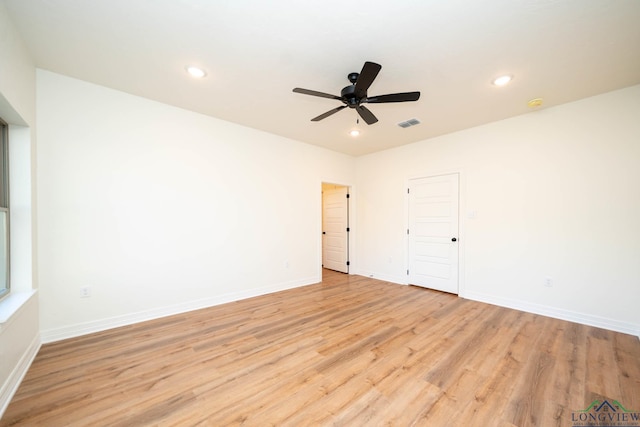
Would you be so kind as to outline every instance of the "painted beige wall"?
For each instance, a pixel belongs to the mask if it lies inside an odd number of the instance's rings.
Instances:
[[[640,119],[640,85],[375,154],[357,158],[358,212],[358,273],[406,283],[407,255],[406,225],[408,216],[406,188],[409,178],[457,171],[461,172],[461,296],[603,326],[640,335],[640,262]],[[544,287],[545,277],[552,278],[553,287]]]
[[[39,261],[42,340],[47,341],[104,328],[320,281],[321,182],[354,183],[354,158],[48,72],[38,70],[38,136]],[[92,297],[80,299],[80,288],[90,285]]]
[[[33,290],[36,286],[33,268],[33,248],[35,236],[32,225],[34,207],[33,200],[34,189],[32,176],[33,172],[32,154],[35,149],[35,66],[7,14],[4,4],[0,2],[0,115],[9,125],[10,151],[11,255],[11,276],[12,295],[0,301],[1,318],[6,320],[0,324],[0,417],[39,346],[38,319],[38,303],[37,294],[33,296]],[[12,308],[19,305],[14,302],[27,300],[17,311]],[[21,294],[17,299],[12,297]]]
[[[50,73],[38,72],[39,149],[39,205],[43,214],[39,215],[43,335],[51,340],[115,325],[312,282],[318,279],[320,200],[317,191],[321,182],[356,183],[355,208],[356,240],[351,259],[355,272],[401,283],[406,282],[406,186],[409,178],[454,171],[461,173],[461,296],[635,333],[640,323],[633,304],[640,276],[635,263],[640,249],[635,239],[618,239],[640,233],[635,219],[640,213],[637,191],[630,183],[638,182],[638,86],[356,159]],[[79,298],[81,286],[92,286],[92,298]],[[544,287],[545,277],[551,277],[554,287]]]

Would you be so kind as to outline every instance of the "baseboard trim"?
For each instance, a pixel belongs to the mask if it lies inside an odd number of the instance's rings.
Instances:
[[[466,291],[461,297],[472,300],[531,313],[573,322],[605,329],[637,336],[640,338],[640,325],[608,318],[556,308],[538,304],[474,292]]]
[[[41,331],[37,349],[41,343],[49,343],[75,337],[150,320],[214,306],[312,284],[320,282],[322,278],[314,276],[304,279],[287,282],[271,286],[226,294],[146,311],[63,327]],[[465,291],[460,297],[481,302],[583,324],[637,336],[640,340],[640,325],[592,315],[506,298],[481,293]],[[350,273],[393,283],[407,285],[401,278],[374,272],[358,270]],[[5,395],[0,394],[0,399]]]
[[[41,339],[39,334],[36,335],[5,382],[0,390],[0,417],[1,419],[13,397],[17,391],[23,379],[36,356],[41,346]]]
[[[229,293],[208,298],[201,299],[145,311],[107,318],[94,321],[41,331],[42,343],[49,343],[115,328],[187,312],[219,305],[231,302],[300,287],[320,282],[322,278],[314,276],[264,287]]]
[[[360,270],[350,272],[350,274],[358,275],[392,283],[406,285],[407,281],[406,277],[390,275],[376,272],[372,271]]]

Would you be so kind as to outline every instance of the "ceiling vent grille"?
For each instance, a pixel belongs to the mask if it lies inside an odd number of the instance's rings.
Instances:
[[[421,123],[418,119],[413,118],[403,122],[398,123],[398,127],[399,126],[403,128],[406,128],[417,125]]]

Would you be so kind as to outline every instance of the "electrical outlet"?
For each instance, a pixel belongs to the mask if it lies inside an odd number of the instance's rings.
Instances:
[[[284,267],[288,269],[290,266],[290,264],[288,260],[287,259],[284,263]]]
[[[82,298],[86,298],[91,297],[91,289],[89,286],[85,286],[80,288],[80,297]]]
[[[544,282],[545,287],[552,287],[553,285],[553,283],[551,277],[545,277]]]

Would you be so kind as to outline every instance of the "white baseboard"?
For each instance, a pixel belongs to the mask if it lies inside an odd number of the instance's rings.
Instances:
[[[205,308],[253,297],[259,296],[321,282],[321,277],[316,276],[282,283],[265,287],[230,293],[159,308],[94,321],[41,331],[41,338],[43,343],[49,343],[75,337],[150,320]]]
[[[141,312],[52,329],[41,331],[40,338],[42,343],[48,343],[110,329],[209,307],[253,297],[321,282],[321,277],[314,276],[308,278],[255,289],[221,295]],[[460,297],[477,301],[579,323],[633,335],[640,337],[640,325],[542,305],[468,291],[460,294]],[[358,270],[350,273],[398,284],[406,284],[405,278],[368,271]]]
[[[460,295],[461,297],[472,300],[531,313],[596,327],[637,336],[640,338],[640,325],[583,313],[522,301],[474,292],[467,291]]]
[[[41,346],[40,334],[37,334],[22,356],[19,361],[0,390],[0,417],[1,419],[10,402],[20,385],[23,379],[36,356]]]
[[[364,270],[356,270],[354,271],[350,271],[350,274],[358,275],[373,278],[379,280],[393,283],[407,285],[407,278],[402,276],[389,275],[387,274],[372,271]]]

